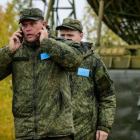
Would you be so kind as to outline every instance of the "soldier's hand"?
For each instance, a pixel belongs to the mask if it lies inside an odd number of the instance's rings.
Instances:
[[[45,26],[43,26],[43,28],[36,33],[36,36],[39,38],[40,44],[42,41],[45,37],[48,38],[48,32]]]
[[[101,130],[97,130],[96,133],[96,140],[107,140],[108,134],[107,132]]]
[[[12,36],[10,39],[9,46],[11,51],[13,52],[17,50],[21,45],[22,47],[22,45],[24,41],[21,43],[19,39],[19,37],[22,37],[21,32],[23,31],[16,31]]]

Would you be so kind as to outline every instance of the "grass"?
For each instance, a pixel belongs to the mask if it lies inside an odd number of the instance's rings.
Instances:
[[[0,82],[0,140],[14,140],[14,122],[12,112],[12,89],[11,76],[10,76],[5,79],[1,81]]]

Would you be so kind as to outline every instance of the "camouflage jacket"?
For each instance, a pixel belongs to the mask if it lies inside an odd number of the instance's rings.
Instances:
[[[101,59],[92,49],[90,50],[92,44],[82,43],[81,46],[84,47],[83,51],[88,52],[84,54],[84,57],[82,63],[79,67],[87,70],[83,72],[85,72],[89,70],[89,76],[82,76],[77,73],[74,72],[70,73],[71,88],[72,96],[73,114],[74,118],[75,136],[75,140],[95,140],[96,130],[102,130],[108,132],[111,128],[114,118],[116,103],[115,92],[113,83],[104,64]]]
[[[33,139],[41,139],[47,137],[54,137],[70,135],[74,133],[72,112],[71,111],[71,96],[69,87],[68,74],[65,68],[76,67],[80,65],[81,61],[81,56],[80,45],[72,41],[59,38],[55,40],[50,38],[44,38],[42,42],[30,43],[25,42],[15,53],[11,53],[8,47],[3,47],[0,51],[0,80],[4,79],[4,78],[10,74],[12,74],[13,94],[13,104],[12,109],[14,117],[15,129],[15,134],[16,140]],[[46,53],[51,57],[41,60],[41,53]]]

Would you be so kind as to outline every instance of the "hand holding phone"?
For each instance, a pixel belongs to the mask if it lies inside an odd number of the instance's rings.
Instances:
[[[45,26],[43,26],[42,29],[37,32],[36,35],[39,39],[40,42],[42,42],[42,41],[45,37],[48,38],[48,32]]]
[[[10,49],[13,53],[15,51],[20,47],[21,47],[24,41],[23,40],[23,35],[20,34],[23,32],[19,31],[18,31],[14,32],[14,33],[10,39],[9,45]],[[20,43],[20,41],[21,41],[21,42]]]

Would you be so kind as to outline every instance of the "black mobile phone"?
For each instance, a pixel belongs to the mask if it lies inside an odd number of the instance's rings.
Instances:
[[[24,42],[23,41],[23,37],[24,36],[23,32],[19,33],[22,35],[22,37],[19,37],[20,43]],[[22,31],[21,27],[20,30],[21,31]]]

